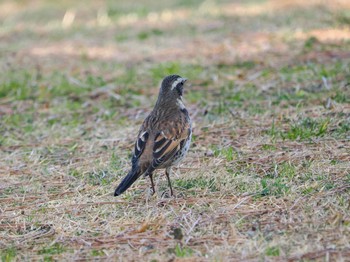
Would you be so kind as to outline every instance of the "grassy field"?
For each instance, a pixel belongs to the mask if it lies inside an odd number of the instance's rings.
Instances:
[[[183,261],[349,261],[350,249],[350,2],[346,0],[327,1],[271,0],[228,1],[223,0],[159,1],[69,1],[0,1],[0,261],[42,260]],[[172,177],[176,198],[163,198],[161,194],[169,189],[163,171],[156,173],[157,194],[149,196],[149,179],[141,179],[118,199],[112,196],[115,188],[130,166],[130,158],[138,128],[155,103],[161,78],[172,72],[189,79],[185,94],[186,103],[194,123],[194,135],[189,155]]]

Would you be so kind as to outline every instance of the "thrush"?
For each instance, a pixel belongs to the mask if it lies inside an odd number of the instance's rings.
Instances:
[[[149,177],[151,182],[152,194],[154,194],[155,190],[153,178],[153,172],[157,169],[165,169],[165,173],[170,189],[171,196],[173,196],[173,191],[170,179],[171,168],[181,162],[187,153],[190,146],[192,131],[190,116],[184,104],[183,99],[184,83],[188,80],[177,75],[169,75],[163,79],[160,89],[157,101],[152,111],[144,121],[138,133],[131,162],[131,170],[123,179],[115,191],[114,195],[117,196],[121,194],[125,191],[142,175]]]

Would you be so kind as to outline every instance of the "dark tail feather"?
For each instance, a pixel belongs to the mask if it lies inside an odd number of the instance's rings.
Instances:
[[[132,184],[136,181],[140,174],[140,171],[138,170],[131,170],[128,174],[122,181],[116,189],[114,195],[114,196],[118,196],[128,189]]]

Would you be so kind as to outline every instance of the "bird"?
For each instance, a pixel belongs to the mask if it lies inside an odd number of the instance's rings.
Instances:
[[[157,100],[153,109],[143,122],[139,130],[135,144],[131,162],[131,169],[119,184],[114,193],[114,196],[119,196],[124,192],[142,175],[151,179],[152,196],[155,192],[153,177],[153,172],[157,169],[165,169],[165,173],[170,190],[171,197],[174,195],[170,179],[171,168],[177,165],[185,158],[190,146],[192,134],[192,125],[188,110],[186,108],[183,100],[184,86],[187,79],[175,74],[164,77],[162,81]]]

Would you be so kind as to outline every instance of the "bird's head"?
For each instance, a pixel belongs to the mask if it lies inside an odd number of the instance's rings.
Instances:
[[[165,77],[162,82],[158,99],[158,102],[164,102],[169,103],[176,102],[177,104],[181,102],[182,104],[182,98],[184,89],[184,85],[187,80],[186,78],[183,78],[178,75],[170,75],[166,77]]]

